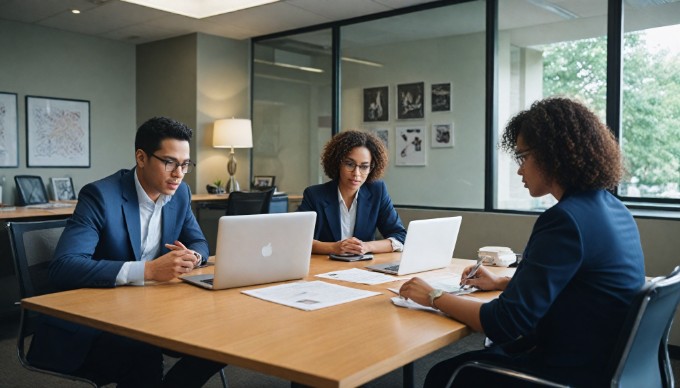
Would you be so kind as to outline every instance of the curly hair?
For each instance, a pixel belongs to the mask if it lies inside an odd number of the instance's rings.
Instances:
[[[333,180],[338,180],[340,176],[340,166],[342,162],[352,150],[357,147],[366,147],[369,151],[371,155],[371,170],[365,182],[371,182],[379,179],[383,176],[388,164],[388,153],[382,141],[374,135],[369,133],[353,130],[337,133],[324,147],[321,157],[321,161],[325,174]]]
[[[518,138],[522,136],[523,141],[532,152],[532,156],[543,173],[566,190],[612,189],[617,185],[623,174],[622,158],[618,143],[613,134],[599,118],[583,104],[566,98],[552,97],[533,103],[530,109],[521,112],[512,118],[506,127],[500,146],[505,152],[514,153]]]

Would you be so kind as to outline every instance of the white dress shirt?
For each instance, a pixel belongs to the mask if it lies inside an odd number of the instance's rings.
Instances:
[[[353,233],[356,223],[356,216],[357,204],[359,196],[359,192],[358,190],[351,204],[349,210],[347,207],[341,193],[338,187],[338,197],[340,213],[341,235],[341,241],[354,236]],[[390,243],[391,241],[393,251],[403,251],[403,244],[393,237],[389,237]]]
[[[142,187],[138,179],[137,170],[135,169],[134,177],[140,213],[141,239],[141,259],[138,261],[126,261],[123,265],[116,278],[116,285],[144,285],[144,272],[145,262],[155,259],[159,254],[161,246],[161,234],[162,208],[173,196],[161,194],[157,201],[152,201]]]

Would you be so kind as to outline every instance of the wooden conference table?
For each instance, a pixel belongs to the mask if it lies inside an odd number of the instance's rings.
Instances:
[[[76,201],[60,201],[66,203],[72,206],[45,208],[36,208],[15,206],[5,207],[9,210],[0,210],[0,220],[4,221],[19,220],[17,219],[26,220],[57,217],[61,217],[61,218],[70,216],[74,212]]]
[[[243,289],[258,288],[263,285],[226,290],[209,291],[176,280],[171,282],[109,289],[78,289],[21,300],[22,307],[135,339],[176,351],[250,369],[314,387],[353,387],[363,384],[405,365],[458,340],[472,332],[467,326],[437,313],[414,310],[394,306],[389,299],[395,295],[386,287],[398,287],[403,280],[372,286],[328,280],[332,283],[381,292],[381,295],[315,311],[307,312],[261,300],[241,293]],[[319,280],[312,275],[340,269],[359,268],[371,263],[395,260],[399,254],[378,254],[373,261],[349,263],[331,261],[325,256],[313,255],[308,280]],[[463,268],[475,261],[454,259],[452,265],[440,272],[461,273]],[[476,298],[491,299],[499,294],[494,292],[472,294]],[[212,266],[191,272],[212,272]],[[507,269],[497,269],[506,274],[513,272]]]

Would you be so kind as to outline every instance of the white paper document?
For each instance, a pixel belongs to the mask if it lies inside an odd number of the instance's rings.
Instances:
[[[316,275],[316,277],[331,279],[364,284],[372,285],[395,281],[402,279],[396,277],[381,273],[354,268],[351,269],[336,271]]]
[[[394,305],[411,309],[429,311],[436,312],[439,310],[430,307],[421,305],[417,303],[410,299],[406,299],[396,296],[398,297],[392,297],[391,300]]]
[[[352,288],[328,283],[323,281],[311,281],[309,282],[302,282],[290,283],[257,289],[241,291],[243,293],[264,300],[308,311],[316,310],[381,294],[380,293]]]

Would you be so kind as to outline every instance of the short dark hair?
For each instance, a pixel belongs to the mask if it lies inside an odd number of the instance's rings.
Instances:
[[[336,135],[326,143],[321,157],[321,161],[325,174],[333,180],[338,180],[340,176],[340,166],[351,150],[357,147],[366,147],[371,154],[371,169],[366,181],[371,182],[381,178],[388,164],[388,153],[382,141],[374,135],[369,133],[353,130],[349,130]]]
[[[135,150],[140,149],[144,151],[147,155],[151,155],[157,150],[161,148],[161,142],[166,139],[175,139],[190,142],[193,132],[191,128],[180,122],[166,117],[153,117],[141,125],[136,132],[135,143]]]
[[[554,180],[564,189],[588,190],[595,189],[612,189],[618,184],[623,174],[622,158],[618,143],[613,134],[597,116],[582,103],[567,98],[552,97],[533,103],[529,110],[522,111],[510,120],[502,137],[501,148],[510,153],[515,152],[518,136],[522,137],[536,163],[546,176]]]

